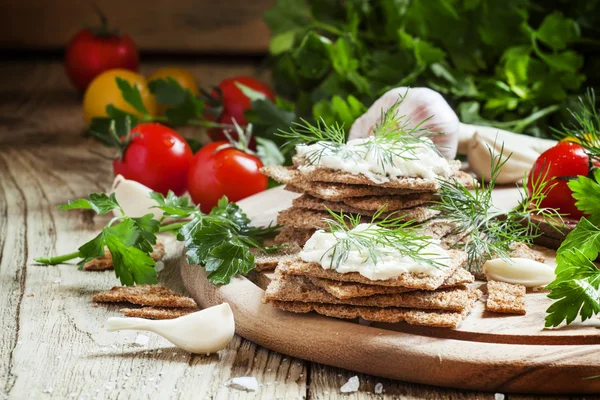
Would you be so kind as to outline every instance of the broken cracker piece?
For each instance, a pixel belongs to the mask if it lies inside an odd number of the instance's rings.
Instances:
[[[301,246],[293,242],[292,243],[284,245],[275,252],[267,253],[258,251],[254,254],[255,260],[256,269],[259,271],[273,271],[276,267],[279,262],[283,260],[291,259],[295,258],[301,250]]]
[[[187,315],[194,312],[198,311],[198,308],[175,308],[153,307],[144,307],[140,308],[126,308],[119,310],[127,317],[134,317],[148,319],[159,320],[172,319]]]
[[[526,302],[525,304],[526,288],[524,285],[507,283],[491,280],[487,282],[488,295],[486,305],[486,310],[491,312],[515,314],[522,315],[526,315]]]
[[[111,269],[113,268],[113,263],[112,256],[108,249],[109,248],[105,248],[104,256],[94,259],[84,264],[83,270],[90,271],[101,271]],[[165,253],[165,248],[163,242],[157,242],[153,249],[152,253],[150,254],[151,258],[155,261],[159,261],[164,257]]]
[[[146,306],[177,308],[196,308],[197,306],[194,300],[186,296],[180,295],[165,287],[160,285],[139,285],[124,287],[125,286],[114,287],[110,290],[96,294],[92,298],[93,302],[108,303],[117,303],[126,302]]]

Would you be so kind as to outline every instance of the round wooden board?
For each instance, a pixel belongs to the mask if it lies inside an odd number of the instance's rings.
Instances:
[[[459,329],[426,328],[404,324],[374,324],[370,326],[360,325],[352,321],[339,320],[314,314],[297,314],[281,311],[262,303],[263,290],[245,277],[235,277],[229,285],[216,286],[207,281],[204,268],[184,263],[182,270],[183,281],[189,292],[203,308],[226,302],[232,306],[236,321],[236,332],[243,337],[269,349],[292,356],[347,369],[394,379],[463,389],[505,392],[552,394],[565,393],[600,393],[600,379],[590,380],[584,378],[600,374],[600,333],[598,320],[550,330],[543,328],[545,311],[550,302],[543,293],[528,293],[527,298],[528,315],[524,316],[500,316],[485,312],[483,302],[479,304]],[[239,203],[257,225],[266,225],[274,220],[279,210],[289,207],[293,198],[297,195],[276,188],[244,200]],[[497,190],[495,198],[497,206],[510,207],[518,198],[515,188]],[[549,262],[553,262],[552,253],[548,252]]]

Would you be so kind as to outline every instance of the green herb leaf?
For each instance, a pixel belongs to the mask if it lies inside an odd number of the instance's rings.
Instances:
[[[577,249],[590,260],[594,260],[598,257],[600,249],[600,228],[585,218],[582,218],[574,229],[568,234],[557,252],[557,264],[562,264],[563,254],[569,250]]]
[[[573,197],[578,201],[575,204],[577,208],[587,214],[600,218],[600,184],[598,184],[600,177],[600,170],[596,169],[593,170],[594,180],[585,176],[579,176],[575,179],[569,181],[568,185],[572,192]]]
[[[130,105],[139,112],[143,114],[148,114],[145,106],[142,100],[141,95],[139,90],[136,85],[132,85],[127,81],[119,77],[115,77],[116,83],[121,92],[123,99]]]
[[[224,243],[212,248],[206,259],[205,268],[211,272],[208,277],[214,284],[228,284],[233,276],[240,274],[246,274],[255,268],[254,261],[254,257],[246,245],[234,241]]]
[[[184,103],[187,96],[191,94],[193,96],[189,90],[182,87],[176,80],[171,77],[167,77],[166,79],[159,78],[151,80],[148,84],[151,93],[155,95],[157,103],[170,106],[178,106]]]
[[[537,31],[537,38],[543,42],[554,50],[561,50],[565,49],[570,41],[577,39],[580,35],[579,28],[575,21],[564,17],[561,13],[555,12],[545,17]]]
[[[120,206],[117,201],[114,193],[109,196],[104,194],[91,193],[87,199],[70,200],[66,205],[63,205],[56,207],[60,210],[87,209],[93,210],[100,215],[105,214],[116,208],[120,210]]]
[[[564,321],[570,325],[580,314],[582,322],[600,312],[600,271],[590,260],[587,256],[577,249],[564,250],[561,260],[556,269],[557,279],[547,287],[552,290],[548,297],[556,301],[547,309],[546,327],[552,327],[560,325]]]
[[[176,196],[170,189],[166,197],[162,193],[156,192],[152,192],[149,196],[159,204],[153,207],[163,210],[165,216],[169,217],[186,218],[192,215],[193,213],[198,211],[198,207],[193,205],[188,196]]]
[[[273,141],[262,137],[256,137],[257,147],[257,154],[264,166],[281,165],[285,162],[285,158],[280,149]]]

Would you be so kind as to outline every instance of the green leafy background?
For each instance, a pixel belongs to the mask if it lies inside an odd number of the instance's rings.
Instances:
[[[347,127],[375,100],[388,89],[399,86],[428,86],[442,93],[458,113],[462,122],[489,125],[537,136],[551,136],[549,126],[557,127],[569,118],[565,108],[573,106],[575,98],[586,87],[596,87],[600,81],[600,0],[546,1],[511,0],[497,1],[475,0],[308,0],[279,0],[265,14],[265,19],[272,32],[270,47],[272,71],[278,94],[295,103],[295,111],[299,116],[309,118],[323,117],[326,122],[343,122]]]

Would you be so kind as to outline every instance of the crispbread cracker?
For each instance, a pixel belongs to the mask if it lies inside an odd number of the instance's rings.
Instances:
[[[177,294],[169,289],[160,285],[137,285],[139,286],[119,287],[114,287],[110,290],[93,295],[92,300],[96,302],[106,303],[119,302],[127,302],[140,305],[157,307],[180,308],[193,308],[197,306],[194,300],[185,296]]]
[[[305,229],[324,229],[328,228],[328,224],[324,219],[330,219],[331,215],[325,211],[317,211],[300,208],[293,207],[279,212],[277,219],[279,224]],[[421,222],[429,220],[439,213],[438,211],[423,207],[414,207],[416,208],[403,210],[393,214],[393,217],[406,221]],[[370,223],[372,218],[365,216],[361,218],[361,222],[366,223]]]
[[[187,315],[194,312],[198,311],[198,308],[168,308],[146,307],[132,309],[130,308],[124,308],[119,311],[128,317],[135,317],[140,318],[157,320],[172,319]]]
[[[295,258],[297,254],[302,250],[299,245],[295,243],[290,243],[283,246],[275,252],[271,253],[258,252],[254,254],[255,260],[256,269],[259,271],[270,271],[274,270],[278,263],[282,260],[291,259]]]
[[[384,286],[356,283],[335,281],[319,278],[311,277],[311,282],[315,285],[326,291],[330,294],[339,299],[346,299],[383,294],[405,293],[406,292],[415,291],[416,289],[398,287]],[[449,288],[468,284],[473,282],[474,278],[472,274],[463,268],[459,268],[438,288]]]
[[[83,270],[90,271],[101,271],[111,269],[113,268],[113,263],[112,256],[107,247],[103,256],[95,259],[88,262],[83,265]],[[165,254],[165,250],[163,242],[157,242],[153,249],[152,253],[150,255],[154,261],[158,261],[162,259]]]
[[[396,278],[373,281],[363,276],[356,272],[344,273],[339,273],[334,270],[328,269],[324,269],[321,265],[314,263],[308,263],[299,259],[288,261],[282,261],[277,268],[282,274],[299,275],[328,279],[330,280],[387,286],[404,287],[416,289],[431,290],[437,289],[459,267],[466,261],[467,257],[466,253],[458,250],[449,250],[448,253],[451,258],[451,265],[447,268],[441,269],[441,274],[434,276],[418,275],[409,273],[405,273]]]
[[[315,229],[309,229],[295,228],[291,226],[284,226],[279,232],[279,233],[274,239],[274,244],[289,244],[294,243],[299,246],[303,246],[306,242],[312,235],[315,231]]]
[[[545,262],[545,258],[540,252],[533,249],[527,245],[520,242],[516,242],[510,245],[511,251],[509,255],[512,258],[525,258],[534,260],[543,263]]]
[[[433,193],[426,192],[424,193],[416,193],[394,196],[370,196],[349,198],[343,199],[343,202],[350,206],[360,209],[376,211],[385,207],[386,211],[390,212],[423,205],[437,198],[437,196]]]
[[[350,299],[339,299],[316,286],[307,277],[276,274],[265,292],[265,302],[276,301],[296,301],[314,303],[340,304],[386,308],[393,307],[455,311],[462,311],[470,302],[470,290],[465,288],[452,288],[433,291],[416,291],[405,293],[384,294]]]
[[[525,315],[526,313],[526,303],[525,305],[526,288],[524,285],[516,284],[512,284],[490,280],[487,284],[488,295],[486,305],[486,310],[492,312]]]
[[[366,210],[354,207],[349,205],[344,202],[337,202],[319,199],[306,194],[303,195],[293,200],[292,204],[294,208],[298,208],[324,212],[328,209],[337,213],[342,212],[348,214],[358,214],[366,216],[373,216],[378,213],[378,209],[372,210]],[[429,219],[440,213],[427,207],[419,206],[410,208],[398,209],[394,211],[385,209],[380,213],[379,218],[383,219],[390,216],[397,217],[408,215],[416,215],[420,218],[424,218]],[[429,218],[425,218],[430,215],[432,216]]]
[[[345,319],[354,319],[360,317],[368,321],[394,323],[404,321],[410,324],[426,326],[456,328],[470,312],[481,293],[477,290],[473,292],[470,305],[460,312],[409,309],[405,308],[383,308],[313,303],[293,302],[274,301],[270,303],[275,307],[287,311],[298,313],[307,313],[313,311],[326,316]]]

